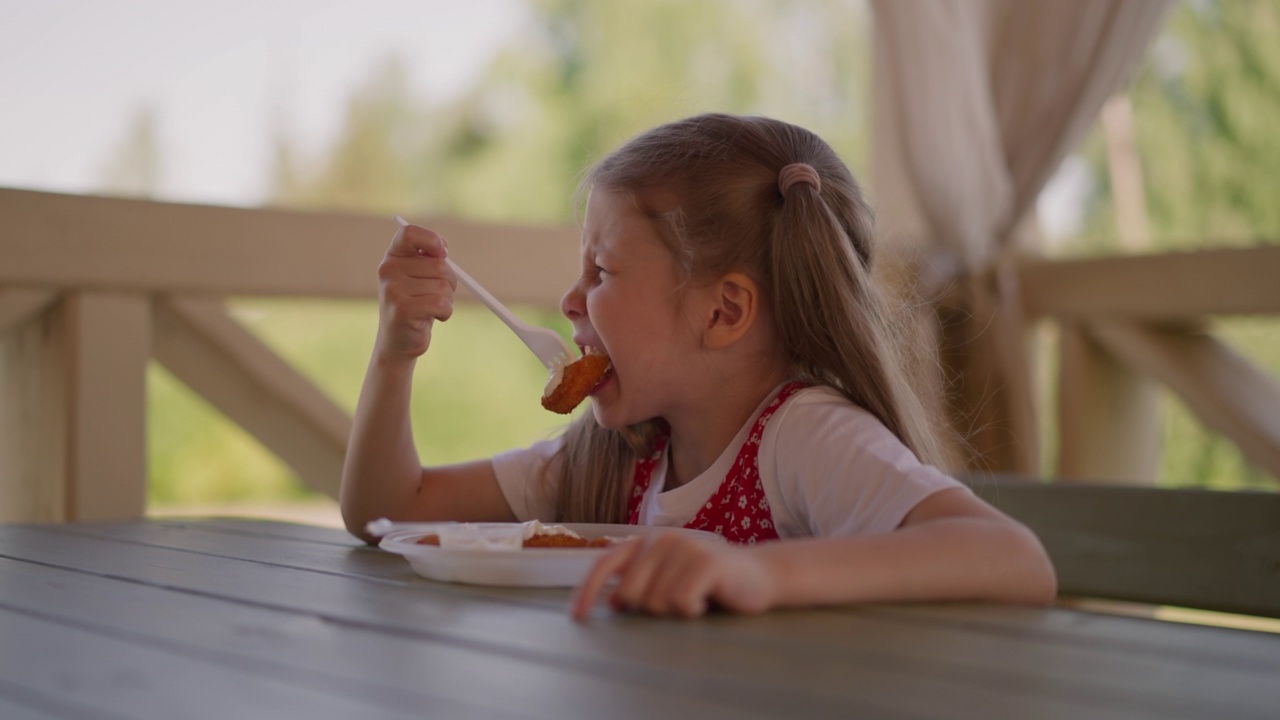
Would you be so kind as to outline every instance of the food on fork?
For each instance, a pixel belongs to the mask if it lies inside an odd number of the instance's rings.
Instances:
[[[592,352],[589,347],[583,356],[553,373],[544,391],[542,402],[544,408],[560,414],[567,414],[577,407],[605,377],[612,366],[608,355]]]

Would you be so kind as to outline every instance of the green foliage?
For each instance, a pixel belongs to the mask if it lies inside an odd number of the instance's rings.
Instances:
[[[1147,197],[1154,234],[1165,239],[1164,247],[1200,247],[1222,243],[1276,242],[1280,235],[1280,133],[1276,132],[1280,109],[1280,4],[1274,0],[1234,0],[1181,4],[1135,85],[1133,97],[1137,112],[1137,134],[1148,188]]]
[[[240,427],[228,421],[201,398],[157,364],[149,366],[147,379],[148,457],[148,503],[155,505],[201,505],[237,501],[274,501],[304,497],[308,493],[298,482],[292,471]]]
[[[349,100],[343,132],[333,145],[312,158],[277,136],[274,205],[534,223],[571,221],[573,190],[583,169],[622,140],[654,124],[704,111],[768,114],[808,126],[832,143],[857,174],[865,171],[869,130],[870,42],[865,6],[843,0],[710,0],[694,3],[671,0],[538,0],[532,22],[463,96],[435,107],[411,97],[407,76],[420,58],[390,58]],[[1137,76],[1132,95],[1156,250],[1280,238],[1280,134],[1273,129],[1280,114],[1280,51],[1277,0],[1200,1],[1181,5]],[[432,348],[417,370],[411,414],[423,461],[450,462],[481,457],[549,435],[565,421],[537,405],[545,373],[518,341],[481,307],[460,306],[453,321],[438,325]],[[279,499],[307,495],[290,470],[164,372],[156,368],[149,376],[151,490],[154,503]],[[378,321],[373,303],[243,300],[234,306],[245,323],[349,411],[354,408]],[[1275,482],[1244,464],[1234,446],[1198,427],[1186,410],[1170,402],[1163,483],[1172,485],[1257,486]],[[1100,137],[1085,143],[1099,179],[1087,229],[1066,252],[1115,252],[1115,223]],[[1280,370],[1276,325],[1231,322],[1223,332],[1262,365]],[[528,320],[567,329],[563,319],[552,309],[526,312]]]
[[[599,3],[576,0],[541,1],[526,33],[498,55],[479,82],[460,98],[442,107],[427,107],[410,98],[403,74],[406,61],[393,58],[353,96],[343,135],[307,177],[308,162],[283,138],[277,138],[277,204],[466,217],[479,220],[562,222],[573,218],[571,201],[578,176],[589,164],[627,138],[658,123],[705,111],[770,114],[807,126],[829,140],[856,172],[864,166],[870,49],[863,6],[835,0],[799,4],[777,0],[722,0],[696,3],[662,0]]]
[[[1275,0],[1198,0],[1180,3],[1137,74],[1130,92],[1151,233],[1150,252],[1280,243],[1280,125],[1280,3]],[[1280,481],[1248,463],[1233,443],[1203,426],[1173,393],[1165,393],[1161,485],[1180,487],[1276,488]],[[1064,247],[1065,254],[1114,254],[1120,251],[1104,144],[1098,131],[1084,145],[1096,182],[1085,230]],[[1280,374],[1280,322],[1233,318],[1219,322],[1214,332],[1274,376]]]
[[[542,409],[538,401],[547,374],[537,359],[484,307],[461,305],[449,322],[437,323],[430,350],[416,370],[411,411],[417,445],[424,462],[448,463],[480,458],[549,436],[567,421]],[[311,495],[290,470],[251,437],[156,365],[148,376],[150,500],[160,504],[194,504],[291,499]],[[371,302],[240,300],[232,308],[239,320],[349,412],[354,411],[377,325],[377,307]],[[550,317],[548,312],[523,312],[525,319],[566,330],[563,320]]]
[[[1154,251],[1280,243],[1280,133],[1275,132],[1280,114],[1280,3],[1275,0],[1201,0],[1180,3],[1137,73],[1130,93]],[[1104,148],[1099,132],[1084,144],[1097,181],[1086,231],[1067,246],[1067,254],[1117,251],[1114,210]]]

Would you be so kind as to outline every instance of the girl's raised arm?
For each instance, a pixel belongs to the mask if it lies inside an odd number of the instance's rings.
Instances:
[[[358,403],[344,466],[340,497],[342,513],[348,531],[372,542],[364,527],[371,520],[381,517],[403,520],[511,521],[515,519],[501,492],[490,460],[433,468],[422,468],[413,439],[409,409],[413,370],[418,359],[429,347],[433,322],[451,317],[456,280],[445,262],[447,247],[443,237],[418,226],[407,226],[396,233],[379,269],[379,331]]]

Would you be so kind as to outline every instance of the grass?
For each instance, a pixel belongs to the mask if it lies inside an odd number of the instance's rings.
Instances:
[[[415,375],[411,411],[415,437],[423,462],[448,463],[484,457],[552,435],[567,419],[543,410],[538,401],[547,375],[541,364],[506,327],[482,307],[462,304],[449,322],[436,324],[430,351],[420,360]],[[298,500],[314,496],[286,465],[162,368],[153,364],[148,373],[149,504],[156,507]],[[253,299],[233,302],[232,314],[349,413],[354,410],[376,332],[378,310],[374,302]],[[528,320],[567,329],[558,313],[518,310]]]

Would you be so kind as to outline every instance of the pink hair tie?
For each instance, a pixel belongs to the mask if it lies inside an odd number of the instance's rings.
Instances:
[[[779,171],[778,184],[781,194],[785,196],[791,187],[797,183],[806,183],[811,185],[816,193],[821,190],[821,182],[817,171],[810,165],[806,163],[793,163],[785,166]]]

